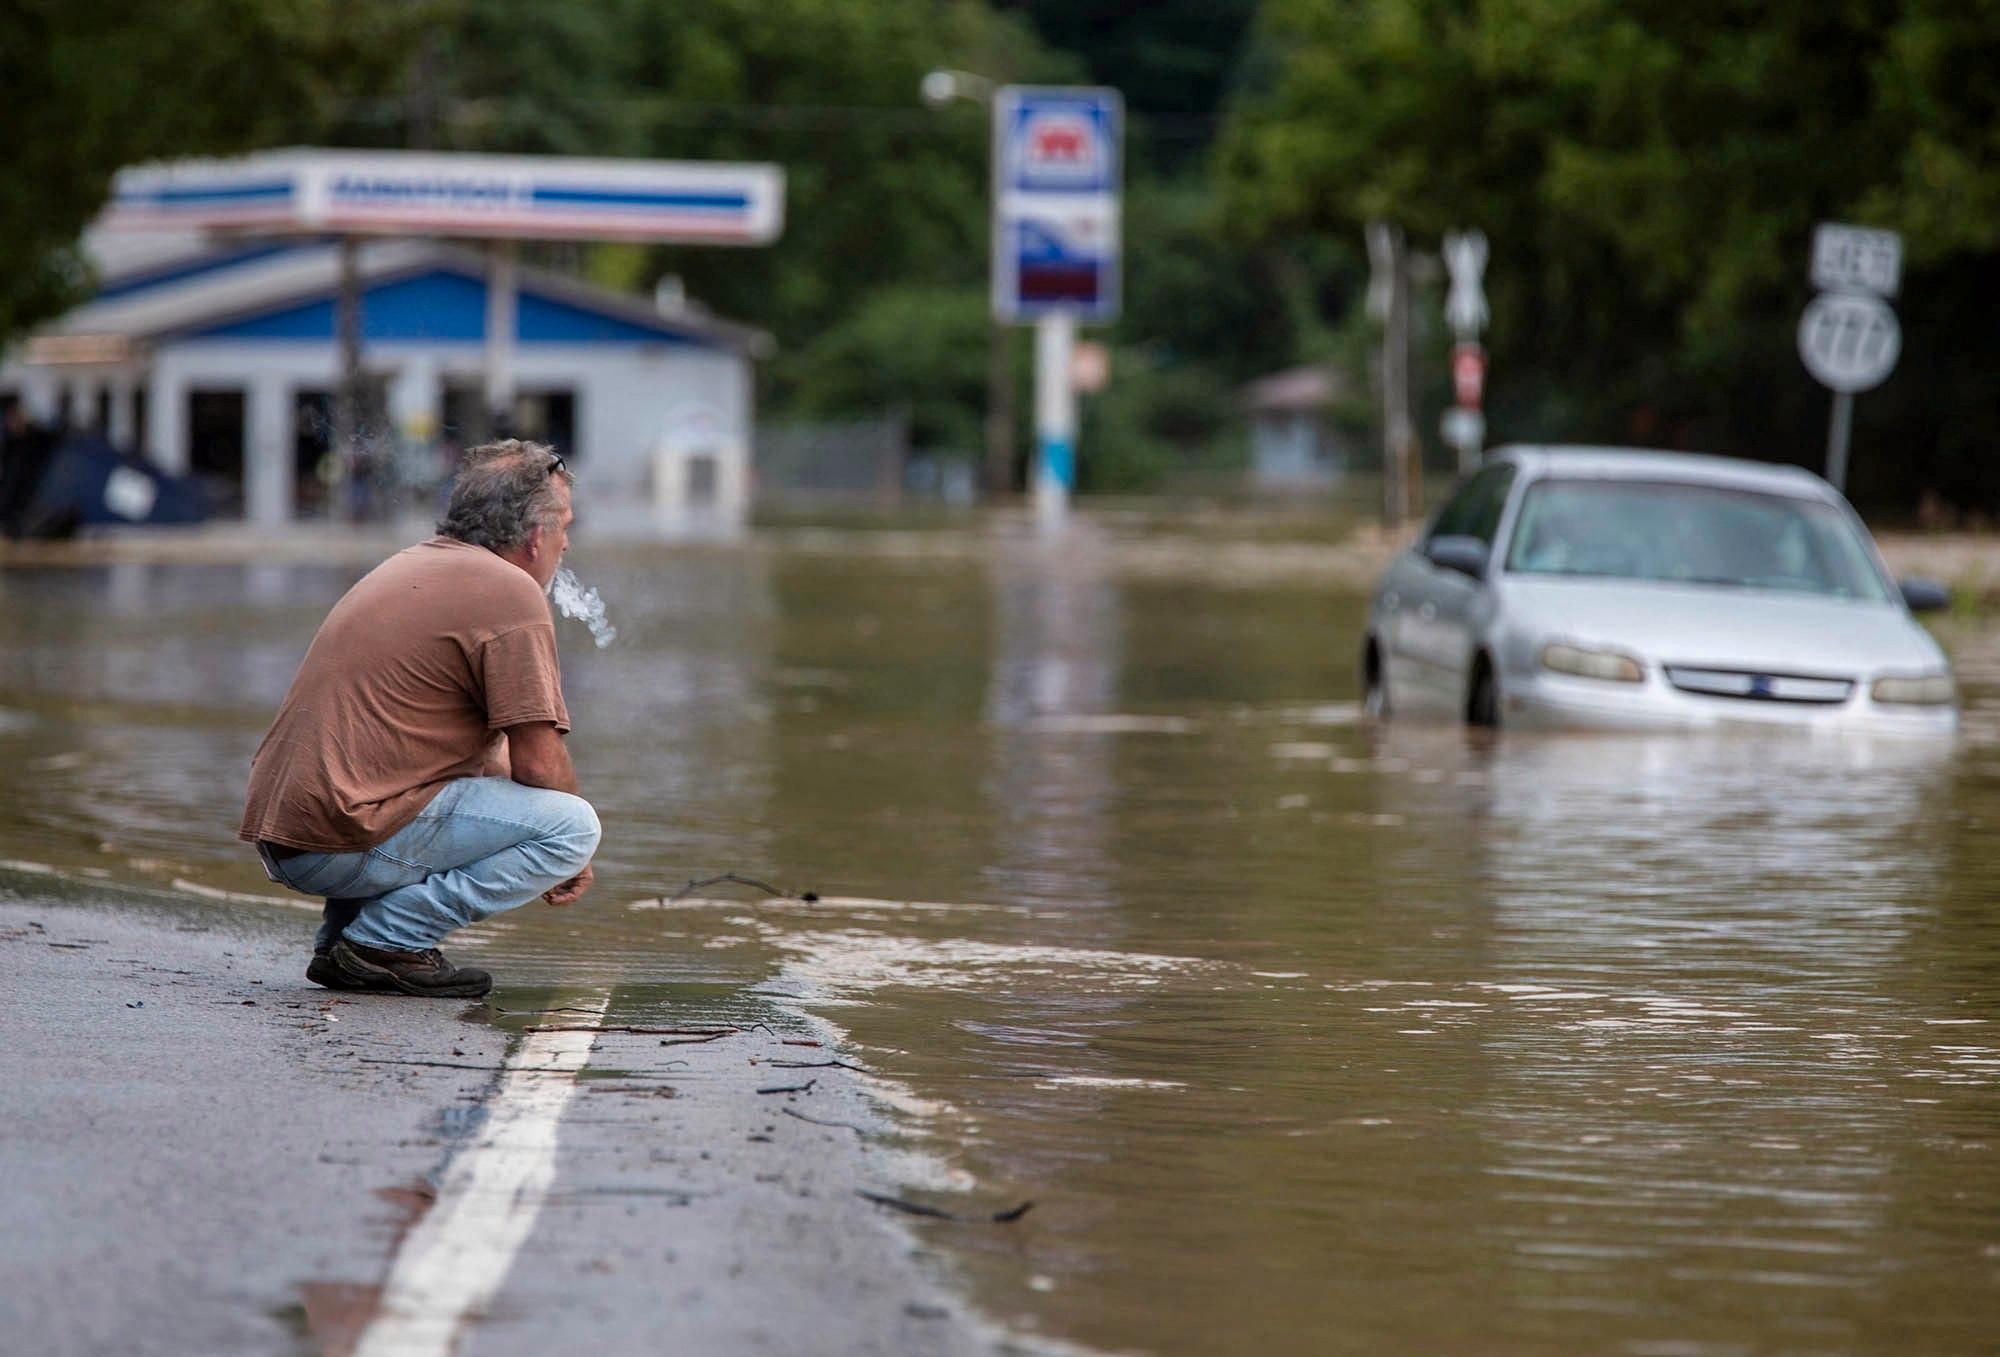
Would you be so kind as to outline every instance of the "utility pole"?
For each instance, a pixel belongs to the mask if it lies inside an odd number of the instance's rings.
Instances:
[[[984,491],[991,500],[1012,494],[1015,444],[1015,392],[1013,326],[994,319],[990,324],[987,378],[987,402],[984,424]]]
[[[489,242],[486,276],[486,301],[483,400],[487,420],[483,438],[513,437],[515,390],[514,362],[518,307],[518,259],[515,241],[503,239]]]
[[[338,241],[338,285],[336,307],[336,333],[339,369],[334,404],[333,475],[328,486],[330,520],[340,523],[354,518],[350,484],[359,459],[359,430],[363,395],[361,363],[361,305],[357,243],[353,235],[343,234]]]
[[[982,487],[989,500],[1012,494],[1015,439],[1015,394],[1013,325],[997,315],[990,323],[985,404]],[[955,99],[972,100],[990,113],[997,86],[991,79],[966,71],[939,69],[927,73],[920,86],[923,98],[933,109],[941,109]]]
[[[1365,229],[1371,268],[1368,310],[1382,324],[1382,346],[1379,365],[1383,442],[1383,517],[1386,524],[1396,527],[1411,515],[1420,473],[1417,440],[1409,406],[1410,290],[1407,248],[1402,228],[1387,222],[1372,222]]]

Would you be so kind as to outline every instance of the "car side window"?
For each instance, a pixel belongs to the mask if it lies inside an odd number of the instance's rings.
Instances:
[[[1433,521],[1428,540],[1446,536],[1471,536],[1490,545],[1498,526],[1516,468],[1509,463],[1499,463],[1483,469],[1464,482]]]
[[[1474,520],[1467,532],[1490,546],[1494,540],[1515,474],[1514,465],[1507,463],[1500,463],[1481,472],[1474,480],[1486,482],[1477,505]]]
[[[1479,492],[1481,476],[1483,472],[1461,483],[1433,521],[1427,540],[1446,536],[1465,535],[1472,518]]]

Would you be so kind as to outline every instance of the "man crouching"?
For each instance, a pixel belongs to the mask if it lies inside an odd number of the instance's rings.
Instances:
[[[552,905],[569,905],[588,890],[601,827],[591,805],[581,798],[562,736],[570,731],[547,592],[568,545],[573,477],[552,448],[512,439],[468,451],[435,537],[391,556],[348,591],[320,626],[272,726],[254,756],[240,838],[255,843],[271,880],[327,901],[306,976],[323,987],[449,997],[481,997],[492,987],[487,971],[453,965],[436,948],[443,935],[540,897]]]

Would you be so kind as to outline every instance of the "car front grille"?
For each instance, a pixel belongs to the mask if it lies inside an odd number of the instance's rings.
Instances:
[[[1709,696],[1755,701],[1831,705],[1847,702],[1856,684],[1852,679],[1670,665],[1665,667],[1666,677],[1673,686],[1683,691]]]

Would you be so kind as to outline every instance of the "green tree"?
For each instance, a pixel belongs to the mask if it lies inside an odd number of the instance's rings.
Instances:
[[[1861,439],[1894,427],[1916,453],[1914,486],[1951,481],[1954,410],[1993,368],[1994,344],[1967,304],[1989,281],[2000,191],[1991,82],[1972,77],[2000,56],[2000,7],[1915,0],[1903,4],[1727,3],[1693,6],[1650,0],[1269,0],[1260,42],[1269,78],[1240,102],[1217,163],[1234,211],[1255,230],[1354,233],[1373,216],[1401,221],[1421,240],[1477,224],[1493,239],[1494,428],[1501,436],[1600,437],[1733,448],[1755,455],[1817,460],[1825,403],[1791,353],[1810,229],[1820,219],[1852,220],[1902,229],[1911,247],[1904,313],[1914,351],[1943,361],[1905,369],[1861,405]],[[1880,461],[1860,478],[1864,490],[1889,492]]]
[[[1129,158],[1141,175],[1175,177],[1196,172],[1220,122],[1219,112],[1257,8],[1257,0],[1153,0],[1138,6],[1127,0],[998,0],[1001,8],[1030,16],[1037,31],[1052,46],[1079,59],[1089,82],[1119,89],[1128,114]]]
[[[794,364],[794,406],[801,414],[829,416],[896,408],[908,414],[913,445],[976,456],[981,445],[981,417],[990,326],[988,295],[983,287],[889,286],[874,290],[851,314],[804,349]]]
[[[638,274],[678,273],[704,303],[771,328],[779,340],[781,380],[804,345],[850,316],[877,287],[970,285],[985,276],[986,124],[975,106],[928,110],[917,97],[922,76],[938,66],[968,67],[996,79],[1071,79],[1076,68],[1041,47],[1024,24],[998,16],[976,0],[913,5],[901,0],[709,0],[673,5],[637,0],[554,6],[538,0],[458,0],[459,17],[433,28],[404,99],[356,109],[344,131],[352,138],[399,145],[419,138],[449,149],[771,162],[786,170],[786,228],[776,245],[754,250],[659,247]]]
[[[107,197],[112,174],[123,166],[155,159],[236,152],[313,136],[343,98],[394,82],[412,27],[423,20],[429,6],[404,0],[181,0],[157,6],[90,0],[5,0],[0,5],[0,89],[6,90],[5,152],[0,169],[0,342],[71,305],[90,280],[74,244]]]

